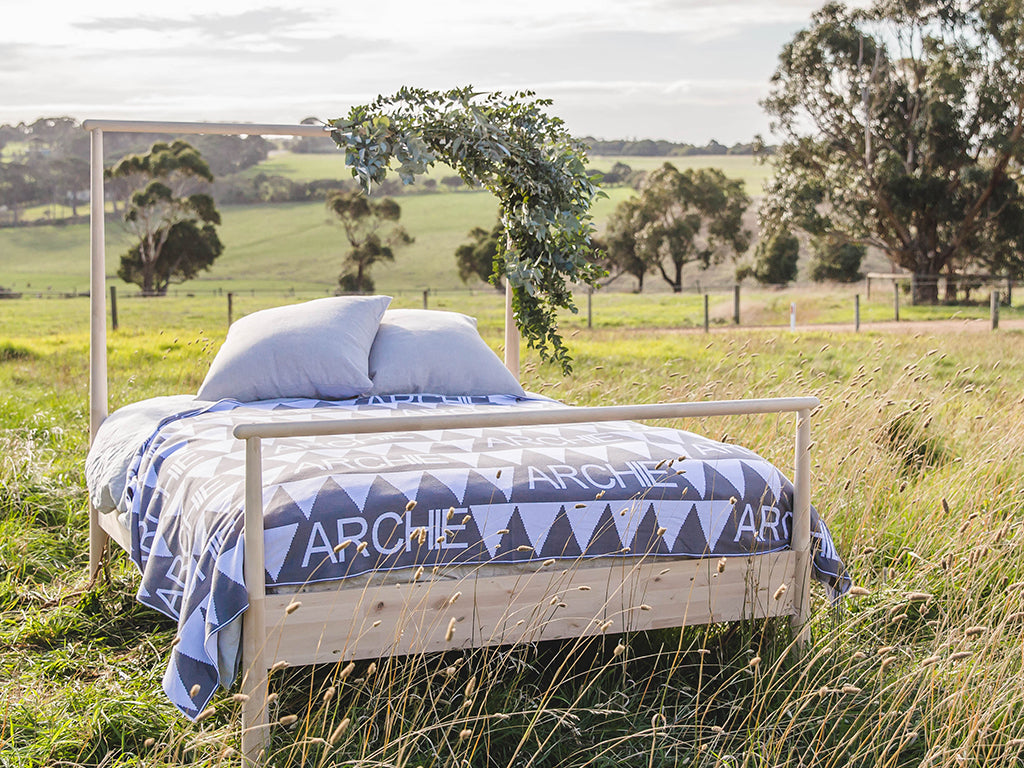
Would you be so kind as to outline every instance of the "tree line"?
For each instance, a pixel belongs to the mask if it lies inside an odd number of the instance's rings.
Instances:
[[[46,117],[27,123],[0,125],[0,212],[5,212],[8,223],[19,224],[24,208],[42,205],[58,205],[70,208],[74,219],[88,206],[90,138],[76,119],[69,117]],[[267,158],[274,144],[259,136],[235,136],[201,135],[190,139],[216,176],[229,176],[261,162]],[[112,132],[104,136],[104,164],[109,167],[130,155],[144,152],[156,142],[172,142],[177,138],[169,134],[136,134]],[[123,213],[132,190],[122,178],[110,179],[108,192],[118,209]]]

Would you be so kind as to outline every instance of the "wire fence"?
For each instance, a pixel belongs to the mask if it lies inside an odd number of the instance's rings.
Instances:
[[[987,306],[992,328],[998,327],[1000,307],[1012,309],[1012,282],[1000,277],[984,282],[973,281],[974,301],[965,312],[965,305],[932,307],[928,312],[907,309],[914,303],[914,287],[906,275],[874,274],[859,285],[833,288],[768,286],[744,287],[736,284],[692,285],[678,293],[640,293],[597,291],[580,288],[573,295],[579,312],[563,317],[564,323],[585,328],[644,327],[712,330],[723,327],[789,326],[792,331],[804,325],[852,324],[857,331],[863,323],[953,317],[981,319]],[[195,300],[211,308],[210,301],[223,301],[223,316],[227,325],[245,314],[267,306],[336,295],[334,285],[260,286],[237,288],[196,285],[170,287],[163,298]],[[394,297],[393,306],[453,309],[477,316],[484,324],[497,323],[504,314],[504,293],[488,287],[437,290],[409,288],[385,292]],[[119,327],[118,304],[148,298],[140,291],[110,285],[107,310],[115,330]],[[0,294],[0,298],[43,299],[88,298],[89,292],[48,290]]]

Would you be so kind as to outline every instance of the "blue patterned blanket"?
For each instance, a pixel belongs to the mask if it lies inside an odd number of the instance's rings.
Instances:
[[[263,440],[266,579],[270,587],[334,580],[372,571],[448,564],[508,563],[607,555],[721,557],[773,551],[788,547],[793,488],[773,465],[748,450],[681,431],[627,422],[600,423]],[[408,396],[370,397],[339,402],[289,400],[243,403],[229,400],[186,410],[165,419],[139,450],[131,466],[124,496],[130,514],[131,556],[143,574],[138,600],[178,620],[180,640],[173,648],[163,685],[172,702],[191,718],[203,710],[219,685],[230,686],[237,671],[237,632],[224,631],[249,605],[243,578],[244,443],[231,435],[236,424],[273,419],[309,420],[490,410],[497,408],[545,408],[561,405],[541,398]],[[824,523],[813,513],[814,575],[834,592],[846,591],[850,581]],[[358,546],[338,548],[346,540]]]

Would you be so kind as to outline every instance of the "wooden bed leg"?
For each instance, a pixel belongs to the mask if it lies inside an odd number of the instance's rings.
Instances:
[[[810,569],[811,563],[810,536],[810,409],[802,409],[797,412],[795,450],[795,478],[793,524],[791,546],[796,556],[794,579],[794,612],[791,623],[797,649],[801,651],[805,648],[810,637],[809,616]]]
[[[246,670],[241,690],[249,697],[243,704],[241,719],[241,745],[244,764],[249,768],[263,765],[264,753],[270,739],[269,713],[266,704],[268,693],[268,685],[267,670],[253,667]]]
[[[89,507],[89,583],[90,587],[97,580],[99,572],[103,565],[104,558],[109,544],[109,535],[100,527],[98,519],[98,514],[90,500]]]
[[[250,605],[243,615],[242,657],[243,691],[248,697],[242,708],[242,751],[246,766],[262,765],[263,753],[270,741],[269,713],[267,708],[268,684],[268,667],[264,654],[266,645],[264,535],[262,490],[261,439],[257,437],[246,439],[244,531],[244,574]]]

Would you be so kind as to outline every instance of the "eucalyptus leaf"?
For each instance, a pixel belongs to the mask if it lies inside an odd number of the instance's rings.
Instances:
[[[442,92],[403,87],[397,93],[351,109],[347,117],[328,120],[333,141],[346,153],[346,163],[367,193],[384,179],[393,162],[404,184],[439,161],[451,165],[468,184],[485,187],[499,198],[499,219],[507,238],[499,246],[492,283],[505,278],[511,288],[514,319],[529,347],[538,350],[542,358],[558,363],[565,374],[571,372],[571,359],[556,326],[557,309],[576,311],[570,287],[581,284],[595,286],[605,272],[593,256],[591,203],[600,193],[595,181],[585,174],[585,146],[567,132],[562,121],[545,113],[551,101],[537,98],[529,90],[510,94],[477,92],[469,87]]]

